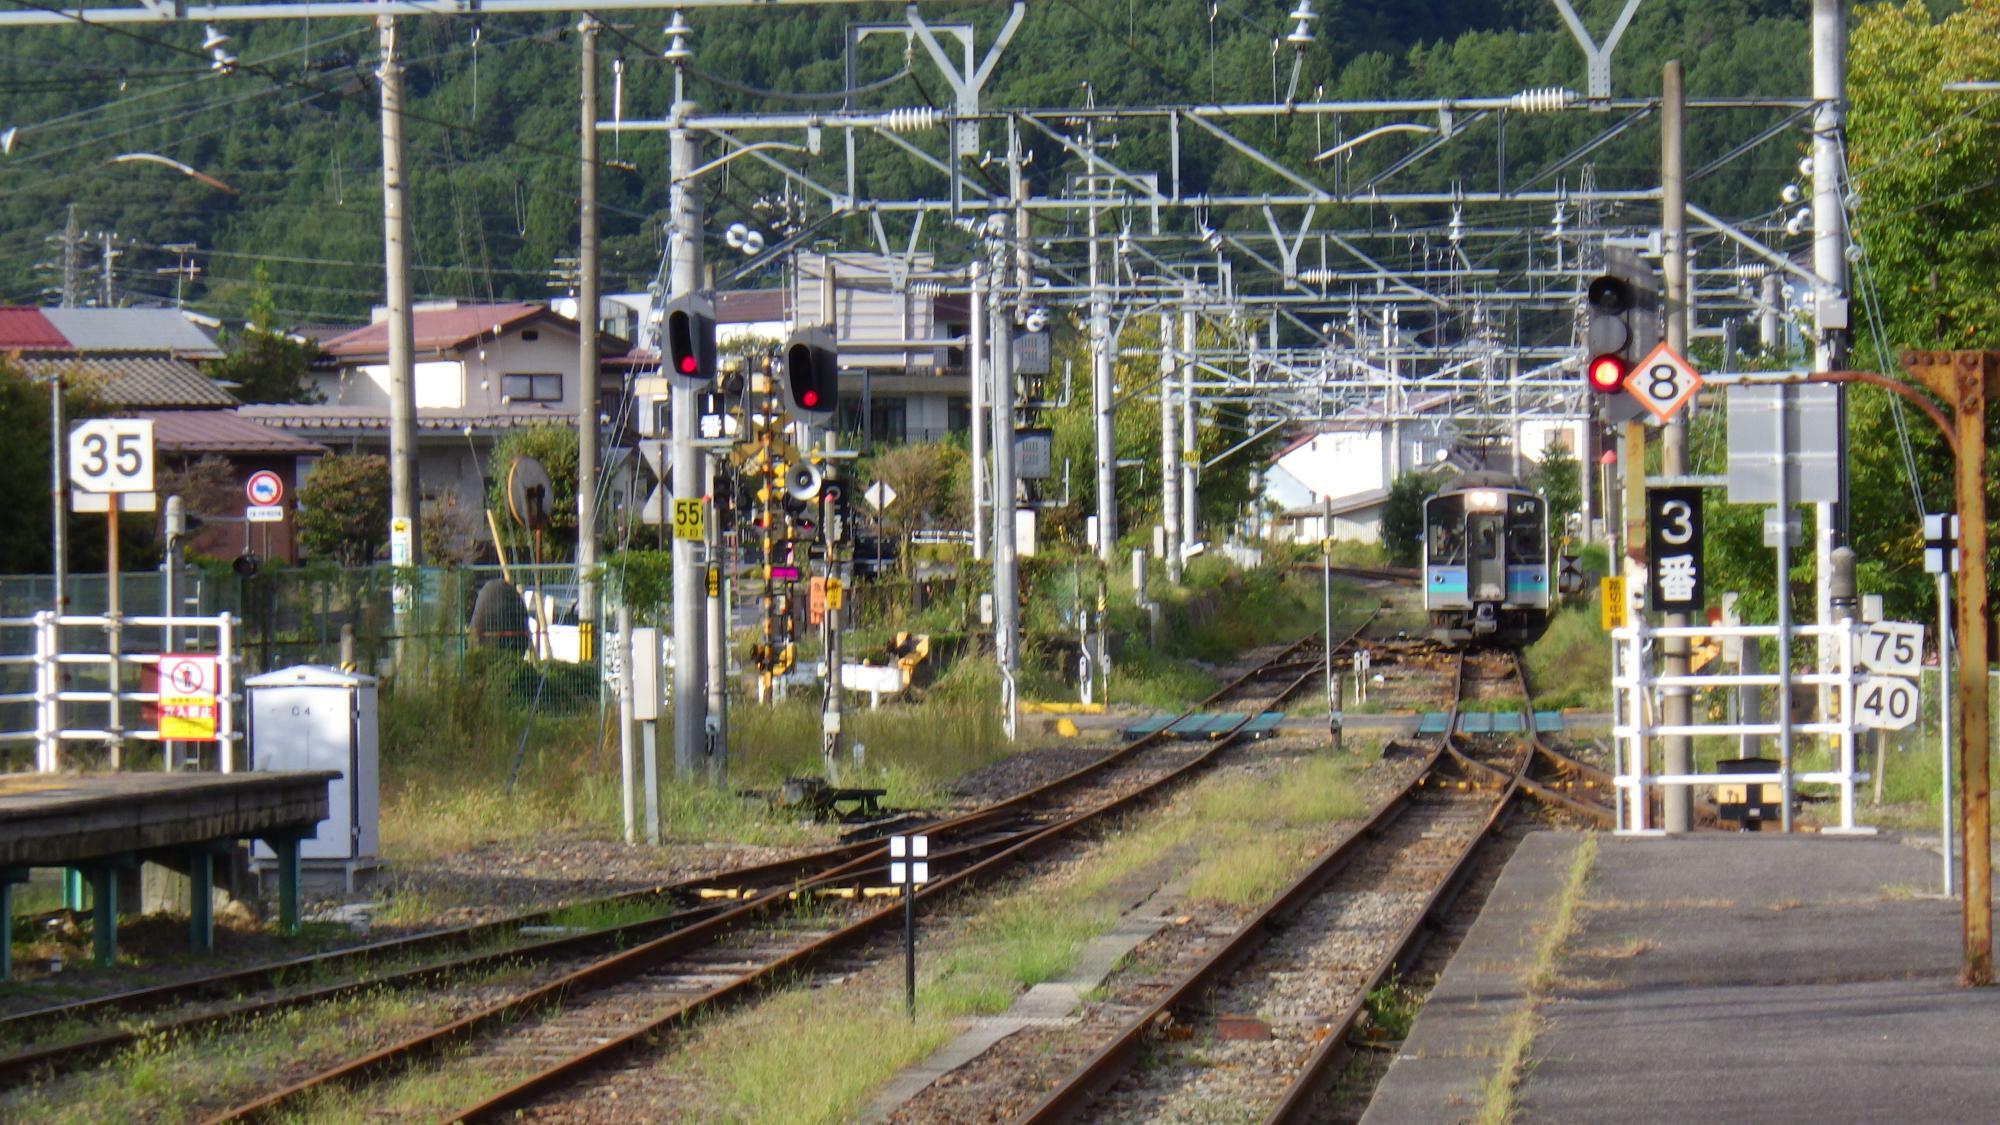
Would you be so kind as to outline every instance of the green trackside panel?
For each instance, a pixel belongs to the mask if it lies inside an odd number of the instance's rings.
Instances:
[[[1206,734],[1211,739],[1223,737],[1245,723],[1248,716],[1243,713],[1218,713],[1212,716]]]
[[[1178,738],[1191,739],[1206,737],[1210,727],[1211,716],[1201,713],[1185,716],[1168,728],[1168,733]]]
[[[1418,731],[1419,735],[1442,735],[1448,732],[1449,726],[1449,715],[1445,713],[1434,712],[1421,714]]]
[[[1560,711],[1536,711],[1534,715],[1535,725],[1538,732],[1543,734],[1560,733],[1564,728],[1563,717]]]
[[[1493,733],[1493,714],[1486,712],[1467,712],[1460,715],[1459,729],[1461,733],[1469,735],[1483,735]]]
[[[1165,727],[1172,720],[1172,716],[1156,714],[1138,720],[1122,729],[1122,736],[1128,740],[1136,740],[1156,733]]]
[[[1249,738],[1261,738],[1270,736],[1278,727],[1285,717],[1282,712],[1263,712],[1250,720],[1243,728],[1242,733]]]
[[[1498,712],[1492,714],[1492,732],[1498,734],[1510,734],[1523,732],[1526,728],[1524,715],[1520,712]]]

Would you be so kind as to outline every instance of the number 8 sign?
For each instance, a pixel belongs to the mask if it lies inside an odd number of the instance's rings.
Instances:
[[[1634,367],[1625,384],[1626,391],[1662,422],[1671,419],[1702,386],[1703,382],[1695,368],[1663,342]]]

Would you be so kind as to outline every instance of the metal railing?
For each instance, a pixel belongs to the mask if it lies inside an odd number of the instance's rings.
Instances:
[[[237,763],[237,710],[243,698],[238,690],[237,619],[229,613],[196,617],[133,615],[60,615],[45,610],[28,617],[0,617],[0,714],[15,721],[30,707],[33,723],[0,722],[0,745],[32,743],[35,772],[54,773],[65,767],[66,743],[89,743],[107,747],[110,768],[122,769],[127,742],[161,744],[163,770],[175,767],[170,747],[212,742],[217,746],[216,766],[223,773],[233,772]],[[179,654],[215,658],[213,739],[164,734],[160,725],[133,725],[146,706],[159,707],[168,694],[127,681]],[[125,652],[126,632],[156,630],[179,641],[170,652]],[[101,637],[103,645],[65,645],[64,630],[86,630]],[[25,685],[19,671],[29,671]]]
[[[1858,640],[1867,627],[1859,622],[1792,626],[1764,625],[1653,627],[1641,617],[1631,625],[1613,631],[1614,740],[1620,749],[1614,782],[1627,803],[1619,831],[1624,834],[1657,834],[1650,824],[1650,803],[1656,788],[1713,785],[1778,785],[1785,826],[1789,828],[1797,783],[1828,783],[1839,787],[1840,825],[1824,832],[1872,833],[1875,829],[1855,824],[1855,784],[1868,776],[1857,771],[1856,746],[1861,727],[1856,720],[1855,692],[1864,677],[1856,662]],[[1779,749],[1779,770],[1768,773],[1651,773],[1651,740],[1671,736],[1694,737],[1707,735],[1773,738]],[[1780,663],[1775,673],[1668,675],[1651,671],[1646,650],[1653,639],[1675,638],[1768,639],[1779,641]],[[1657,723],[1660,694],[1726,687],[1776,688],[1777,702],[1771,722]],[[1793,685],[1836,688],[1840,721],[1793,722],[1790,711],[1790,692]],[[1829,671],[1793,671],[1783,649],[1788,638],[1821,638],[1836,640],[1836,665]],[[1799,736],[1822,736],[1836,740],[1836,769],[1800,772],[1794,768],[1794,740]]]

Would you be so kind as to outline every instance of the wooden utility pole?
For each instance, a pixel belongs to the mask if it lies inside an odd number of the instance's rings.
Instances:
[[[1993,982],[1988,675],[1990,593],[1988,588],[1985,459],[1985,414],[1988,401],[2000,396],[2000,351],[1904,352],[1900,360],[1907,371],[1951,410],[1957,442],[1955,489],[1961,534],[1960,565],[1956,578],[1957,715],[1962,843],[1965,871],[1962,919],[1964,948],[1961,983],[1986,986]]]

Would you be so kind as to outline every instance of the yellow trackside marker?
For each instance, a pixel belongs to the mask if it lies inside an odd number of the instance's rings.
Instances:
[[[1627,627],[1628,622],[1628,603],[1625,578],[1617,576],[1608,576],[1600,579],[1600,617],[1602,630],[1608,631]]]

